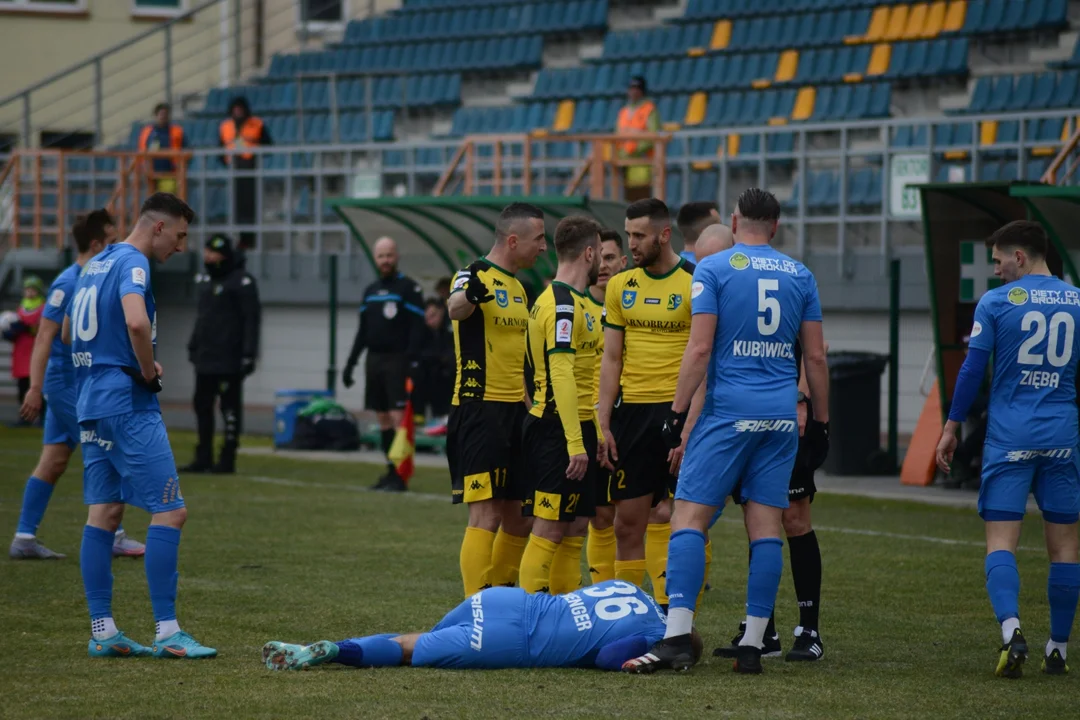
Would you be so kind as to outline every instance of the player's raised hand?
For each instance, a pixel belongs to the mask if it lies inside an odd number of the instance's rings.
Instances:
[[[936,450],[936,462],[939,469],[947,475],[950,471],[951,463],[958,443],[955,431],[955,429],[950,427],[951,420],[945,427]]]
[[[613,435],[609,429],[602,429],[602,439],[599,444],[603,450],[598,452],[598,458],[601,466],[609,470],[615,471],[614,465],[618,460],[618,453]]]
[[[566,472],[566,477],[571,480],[578,481],[584,479],[588,466],[588,457],[586,453],[577,454],[570,457]]]
[[[20,416],[27,422],[35,422],[41,413],[43,402],[41,391],[33,388],[28,390],[23,403],[20,409]]]
[[[481,268],[479,264],[475,263],[469,267],[470,274],[465,289],[465,295],[467,300],[474,305],[477,305],[489,302],[494,299],[494,295],[490,293],[487,287],[480,278],[478,273]]]

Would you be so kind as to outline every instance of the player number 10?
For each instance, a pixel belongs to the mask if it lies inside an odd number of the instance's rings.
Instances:
[[[72,302],[71,316],[72,320],[72,335],[84,342],[88,342],[96,336],[98,330],[97,311],[97,286],[92,285],[79,290]]]
[[[1018,363],[1026,365],[1042,365],[1045,357],[1040,353],[1031,352],[1034,347],[1039,344],[1050,334],[1046,350],[1046,358],[1053,367],[1062,367],[1067,365],[1071,358],[1075,327],[1073,318],[1068,312],[1058,312],[1051,316],[1048,323],[1046,316],[1041,312],[1032,310],[1025,314],[1021,321],[1021,329],[1025,332],[1035,330],[1019,347]],[[1058,349],[1062,328],[1064,331],[1063,346],[1059,355]]]

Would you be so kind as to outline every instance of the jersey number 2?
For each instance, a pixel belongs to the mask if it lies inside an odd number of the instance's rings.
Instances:
[[[1018,363],[1026,365],[1043,365],[1044,355],[1037,353],[1031,353],[1032,349],[1046,338],[1049,329],[1049,339],[1046,351],[1046,358],[1053,367],[1062,367],[1068,364],[1071,358],[1075,327],[1073,318],[1068,312],[1058,312],[1051,316],[1048,323],[1046,316],[1041,312],[1032,310],[1025,314],[1020,322],[1022,331],[1027,332],[1034,328],[1034,333],[1021,344],[1018,353]],[[1062,331],[1064,335],[1064,346],[1059,354],[1058,349]]]
[[[613,621],[618,620],[633,613],[639,615],[646,614],[649,609],[648,605],[637,597],[626,597],[637,594],[638,590],[634,585],[621,581],[616,581],[605,589],[591,587],[582,590],[582,594],[596,598],[606,598],[599,601],[594,607],[594,613],[599,620]],[[624,597],[611,597],[621,595]]]
[[[774,297],[770,297],[767,293],[771,291],[776,292],[779,288],[779,280],[762,278],[758,282],[758,313],[757,326],[759,334],[765,336],[775,334],[779,327],[781,308],[779,301]]]
[[[87,342],[95,338],[98,330],[97,309],[98,289],[94,285],[79,290],[72,302],[72,310],[71,314],[72,322],[72,338],[76,337],[83,342]]]

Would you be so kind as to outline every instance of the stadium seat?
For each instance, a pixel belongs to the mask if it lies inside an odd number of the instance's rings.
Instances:
[[[1073,70],[1063,72],[1059,75],[1056,88],[1050,104],[1051,108],[1064,108],[1071,107],[1077,92],[1077,85],[1080,80],[1080,72]]]

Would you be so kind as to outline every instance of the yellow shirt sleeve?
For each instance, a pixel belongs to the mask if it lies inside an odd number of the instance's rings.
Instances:
[[[554,297],[557,304],[544,308],[542,319],[546,339],[547,355],[546,359],[552,393],[567,443],[570,456],[585,453],[578,414],[577,387],[574,369],[576,350],[574,346],[575,328],[575,307],[572,296],[555,293]]]
[[[625,329],[625,321],[622,310],[622,297],[625,273],[620,273],[611,278],[605,292],[605,308],[603,326],[621,330]]]

